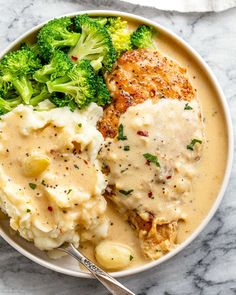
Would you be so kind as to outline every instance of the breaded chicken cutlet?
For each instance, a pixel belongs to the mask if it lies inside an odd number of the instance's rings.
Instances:
[[[130,106],[134,106],[142,103],[148,99],[156,101],[167,98],[168,99],[182,100],[187,103],[192,101],[195,97],[195,91],[190,82],[186,74],[186,69],[181,67],[177,63],[162,55],[159,51],[150,49],[139,49],[126,52],[119,58],[113,67],[113,70],[105,76],[106,83],[113,99],[112,104],[105,108],[103,116],[99,123],[98,128],[105,138],[116,138],[120,116],[125,113]],[[158,217],[149,212],[139,212],[136,210],[131,210],[125,207],[127,219],[138,234],[142,250],[145,256],[152,259],[157,259],[175,247],[178,224],[177,219],[170,222],[161,222]],[[105,196],[114,201],[120,209],[120,205],[117,200],[115,187],[111,185],[106,191]],[[106,173],[109,173],[109,166],[107,170]],[[123,201],[122,205],[125,206]]]
[[[105,81],[113,99],[113,103],[105,109],[103,117],[99,124],[99,129],[103,136],[113,138],[117,133],[117,129],[120,116],[126,111],[128,107],[141,103],[148,99],[157,100],[161,98],[179,99],[190,101],[194,98],[195,92],[186,75],[186,69],[181,67],[175,62],[164,56],[156,50],[148,49],[130,50],[123,54],[116,62],[111,73],[106,74]]]

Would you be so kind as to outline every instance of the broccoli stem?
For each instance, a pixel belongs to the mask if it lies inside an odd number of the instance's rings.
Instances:
[[[55,92],[60,92],[75,98],[76,104],[77,102],[78,107],[80,107],[85,103],[86,99],[86,98],[81,90],[78,86],[78,85],[77,81],[72,81],[68,82],[68,80],[64,77],[56,79],[53,81],[51,81],[47,82],[48,90],[50,93]]]
[[[31,99],[29,103],[29,104],[33,106],[37,106],[40,102],[45,100],[49,98],[50,95],[46,89],[43,89],[40,94],[37,95],[32,98]]]
[[[48,81],[50,76],[54,71],[54,66],[53,68],[51,64],[47,64],[49,65],[42,66],[44,67],[40,69],[35,72],[33,77],[38,81],[44,83],[42,82],[46,82]]]
[[[70,56],[71,56],[75,55],[78,59],[78,61],[82,60],[83,59],[87,59],[91,60],[95,58],[99,58],[99,54],[103,52],[102,41],[102,39],[99,43],[96,39],[93,39],[93,34],[87,36],[87,34],[83,32],[77,44],[70,52]],[[86,39],[86,43],[85,41]]]
[[[2,114],[6,113],[10,111],[17,106],[22,102],[21,98],[19,97],[13,99],[5,100],[4,99],[0,97],[0,114]]]
[[[81,93],[82,96],[82,92],[79,89],[77,83],[73,81],[65,83],[61,78],[54,80],[53,82],[49,82],[47,83],[48,89],[50,93],[53,92],[59,92],[67,94],[67,95],[76,96],[76,94]]]
[[[24,76],[19,78],[15,80],[14,79],[12,83],[25,103],[28,104],[29,104],[30,99],[33,93],[33,90],[31,82]]]
[[[53,45],[55,48],[66,47],[71,47],[75,45],[77,43],[78,39],[78,33],[75,33],[77,34],[72,36],[68,39],[62,40],[55,40],[53,41]]]

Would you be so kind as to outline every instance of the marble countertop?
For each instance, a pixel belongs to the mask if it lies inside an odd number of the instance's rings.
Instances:
[[[12,41],[27,30],[41,22],[55,16],[79,10],[92,9],[109,9],[120,10],[137,14],[152,19],[169,28],[191,44],[201,55],[210,66],[220,82],[229,103],[234,124],[236,123],[236,8],[220,13],[198,13],[184,14],[160,11],[155,9],[141,7],[114,0],[89,0],[85,1],[79,0],[20,0],[0,0],[0,50],[4,49]],[[236,189],[236,165],[234,165],[229,186],[219,210],[212,220],[198,238],[187,247],[185,251],[179,254],[167,262],[147,272],[129,277],[120,280],[124,283],[138,295],[188,295],[193,294],[198,295],[230,295],[236,294],[236,199],[235,195]],[[17,252],[0,238],[0,295],[11,294],[57,295],[70,294],[89,295],[93,293],[97,295],[106,295],[106,291],[94,281],[70,277],[50,271],[30,261]]]

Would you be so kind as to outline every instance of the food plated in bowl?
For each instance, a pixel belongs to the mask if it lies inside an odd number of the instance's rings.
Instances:
[[[198,56],[183,43],[162,28],[144,19],[129,15],[112,12],[89,12],[89,16],[83,15],[71,19],[55,20],[39,28],[20,41],[28,43],[19,50],[35,54],[34,62],[39,58],[39,63],[27,73],[31,84],[23,93],[15,81],[3,89],[9,112],[3,115],[1,122],[2,136],[2,176],[4,189],[1,199],[1,209],[11,217],[11,227],[39,248],[50,253],[41,253],[33,245],[22,240],[18,235],[10,236],[6,218],[1,223],[3,237],[24,245],[23,254],[27,250],[36,254],[26,254],[41,264],[72,275],[85,276],[66,256],[53,261],[59,255],[54,249],[65,241],[72,242],[93,260],[106,269],[116,271],[114,275],[124,275],[143,270],[159,263],[177,252],[197,234],[216,209],[228,179],[232,153],[232,133],[225,102],[210,73]],[[6,55],[3,59],[2,76],[8,65]],[[67,32],[59,30],[57,25],[67,27]],[[9,99],[14,91],[18,93],[17,98]],[[220,153],[222,161],[217,161]]]

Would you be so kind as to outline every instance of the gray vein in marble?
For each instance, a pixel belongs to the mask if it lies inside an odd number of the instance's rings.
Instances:
[[[0,50],[4,49],[7,45],[33,26],[52,17],[79,10],[96,9],[107,9],[120,10],[141,15],[156,21],[178,34],[197,50],[210,66],[220,82],[229,104],[234,125],[236,122],[236,8],[220,13],[196,13],[184,14],[169,12],[165,12],[150,8],[143,8],[139,6],[113,0],[72,1],[58,0],[43,0],[39,1],[33,0],[0,0],[1,23],[0,38]],[[235,195],[236,189],[236,165],[234,165],[229,186],[219,210],[207,227],[194,242],[189,245],[184,252],[180,253],[172,259],[157,267],[144,273],[122,279],[120,280],[139,295],[231,295],[236,294],[236,199]],[[0,295],[10,294],[45,295],[89,295],[93,294],[100,295],[108,294],[96,281],[69,277],[48,270],[28,260],[9,246],[6,242],[0,239]]]

